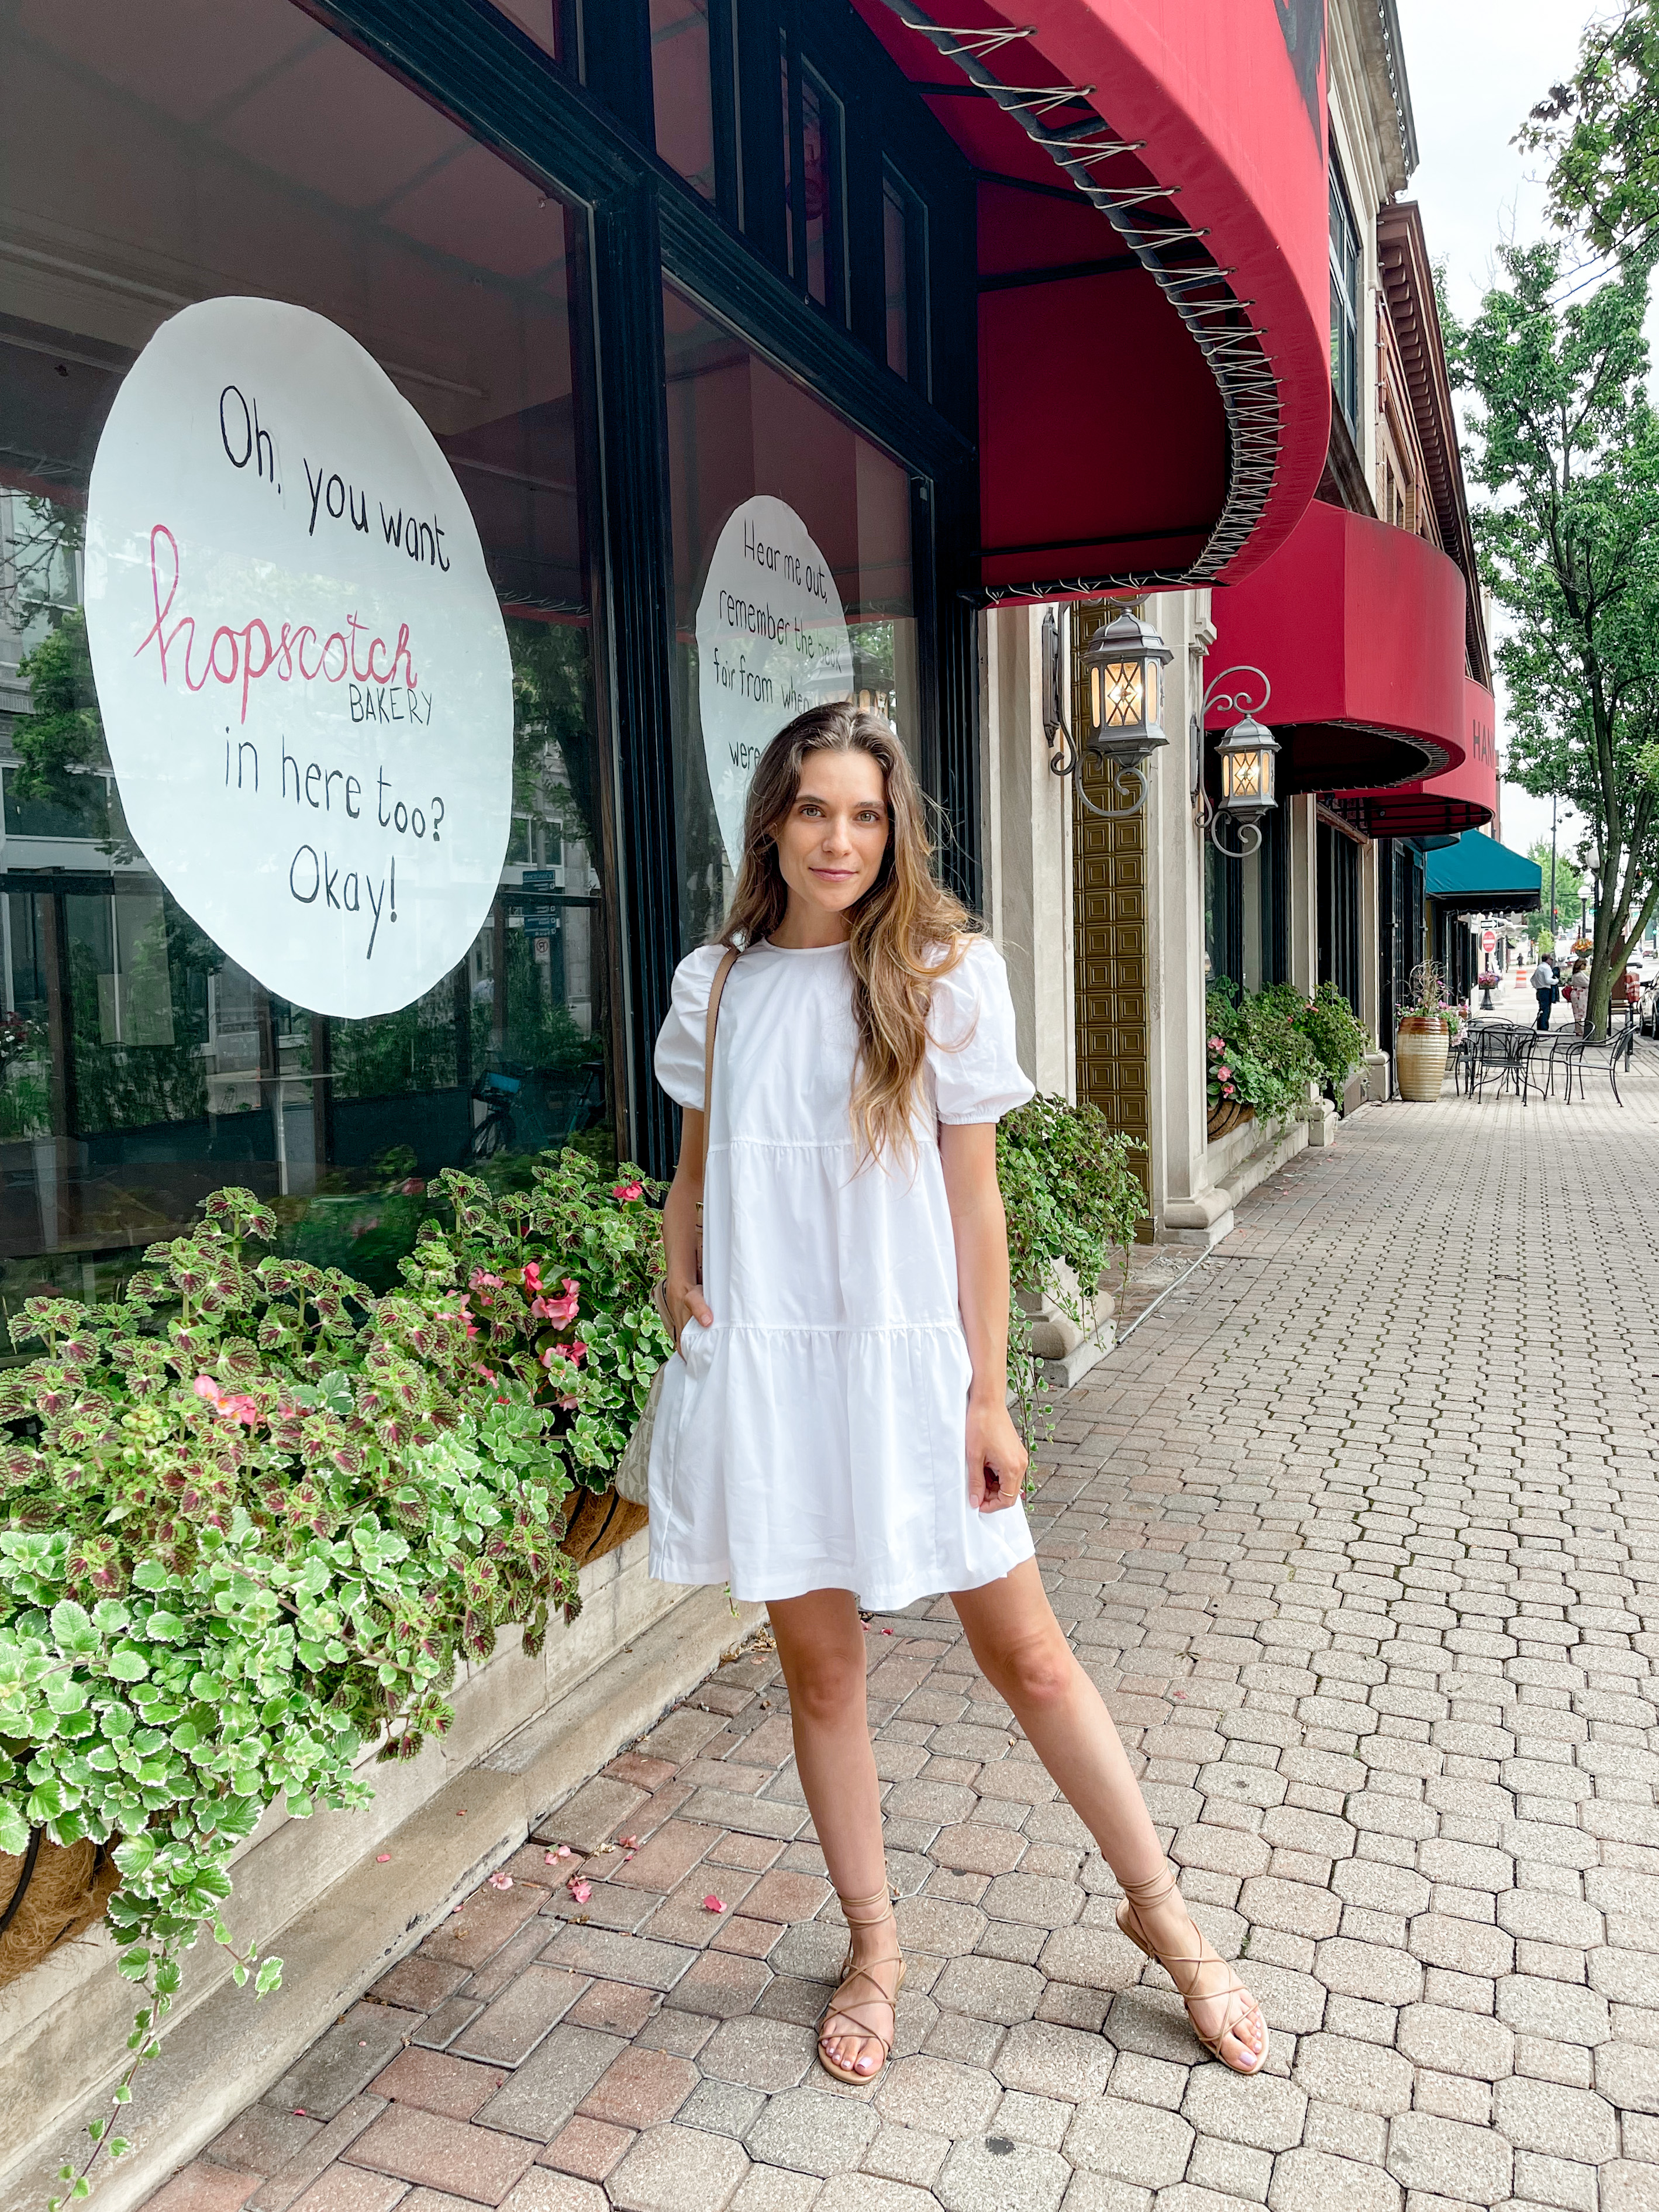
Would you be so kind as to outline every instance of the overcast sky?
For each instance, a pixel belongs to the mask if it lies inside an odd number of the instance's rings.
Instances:
[[[1496,273],[1492,252],[1499,240],[1536,237],[1543,228],[1539,158],[1523,155],[1510,143],[1531,106],[1574,65],[1582,25],[1606,9],[1579,0],[1397,0],[1421,163],[1407,190],[1420,204],[1430,254],[1446,264],[1449,295],[1455,312],[1468,316]],[[1524,852],[1535,837],[1549,836],[1550,805],[1505,783],[1503,792],[1501,831],[1504,843]]]

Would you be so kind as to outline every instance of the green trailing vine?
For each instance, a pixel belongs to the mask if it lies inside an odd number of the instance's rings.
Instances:
[[[1009,1340],[1009,1382],[1022,1435],[1029,1446],[1036,1437],[1041,1394],[1039,1363],[1030,1350],[1031,1322],[1019,1295],[1046,1296],[1079,1328],[1092,1326],[1098,1289],[1115,1258],[1125,1277],[1137,1224],[1148,1212],[1141,1181],[1129,1158],[1139,1147],[1110,1126],[1098,1107],[1041,1094],[999,1123],[997,1143],[998,1175],[1006,1216],[1012,1290]]]
[[[364,1803],[374,1793],[355,1771],[365,1751],[404,1759],[449,1725],[457,1663],[486,1659],[509,1624],[533,1654],[556,1612],[574,1612],[577,1571],[558,1546],[572,1492],[605,1487],[670,1344],[649,1299],[659,1261],[656,1188],[632,1172],[613,1184],[591,1160],[570,1151],[538,1167],[530,1189],[501,1195],[454,1171],[438,1178],[443,1217],[427,1221],[398,1291],[379,1297],[345,1274],[271,1252],[276,1218],[246,1189],[216,1192],[191,1233],[152,1247],[118,1300],[91,1308],[57,1296],[31,1298],[12,1322],[13,1340],[35,1355],[0,1376],[0,1470],[8,1510],[0,1538],[0,1850],[21,1855],[37,1828],[55,1844],[111,1843],[121,1880],[106,1908],[123,1972],[141,1992],[118,2109],[180,1987],[182,1954],[204,1936],[231,1948],[235,1981],[276,1987],[282,1961],[234,1945],[224,1919],[232,1852],[274,1803],[295,1816]],[[100,2118],[55,2205],[88,2193],[93,2161],[127,2148]]]

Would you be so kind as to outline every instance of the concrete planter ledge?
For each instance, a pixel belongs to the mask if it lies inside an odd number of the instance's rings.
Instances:
[[[240,1852],[226,1918],[234,1941],[274,1950],[285,1960],[282,1989],[262,2000],[233,1984],[225,1952],[201,1941],[185,1958],[184,1988],[155,2058],[142,2069],[120,2126],[133,2148],[116,2165],[100,2164],[94,2199],[107,2212],[129,2212],[247,2105],[264,2094],[337,2016],[436,1924],[585,1780],[659,1717],[762,1619],[762,1607],[731,1608],[722,1591],[656,1584],[648,1577],[644,1531],[581,1572],[584,1612],[568,1629],[554,1625],[537,1660],[525,1659],[516,1633],[457,1683],[453,1729],[407,1765],[374,1766],[374,1803],[351,1813],[321,1813],[302,1822],[272,1811]],[[101,1928],[61,1948],[0,1995],[0,2212],[44,2212],[60,2163],[85,2156],[87,2120],[110,2112],[109,2093],[125,2064],[136,1992],[116,1972],[114,1946]]]

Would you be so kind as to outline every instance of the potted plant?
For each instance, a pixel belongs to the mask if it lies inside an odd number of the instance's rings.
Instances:
[[[1443,971],[1431,960],[1413,969],[1409,980],[1411,1002],[1399,1021],[1395,1042],[1397,1084],[1402,1098],[1417,1103],[1431,1103],[1439,1097],[1448,1058],[1452,1027]]]
[[[231,1852],[276,1802],[294,1814],[364,1802],[371,1792],[355,1771],[364,1750],[407,1759],[453,1717],[447,1693],[459,1662],[488,1658],[501,1626],[519,1624],[529,1650],[577,1603],[576,1563],[559,1547],[569,1498],[604,1491],[668,1344],[648,1297],[659,1253],[653,1187],[567,1152],[509,1200],[454,1173],[439,1178],[451,1224],[428,1220],[397,1291],[380,1297],[344,1274],[276,1252],[276,1216],[244,1189],[214,1193],[193,1232],[151,1247],[117,1299],[91,1308],[59,1296],[28,1299],[10,1326],[34,1357],[0,1377],[0,1470],[7,1493],[0,1575],[0,1895],[27,1885],[40,1907],[0,1930],[0,1980],[25,1969],[53,1942],[105,1911],[141,2001],[118,2106],[180,1984],[181,1954],[204,1934],[223,1943]],[[234,1961],[235,1979],[274,1987],[282,1962],[249,1951]],[[63,2172],[66,2195],[85,2195],[88,2161]]]
[[[1482,993],[1481,1011],[1493,1011],[1491,992],[1502,983],[1501,973],[1489,964],[1477,975],[1476,981]]]
[[[1231,1063],[1231,1049],[1224,1036],[1213,1032],[1206,1040],[1206,1139],[1212,1140],[1255,1114],[1255,1107],[1242,1097],[1237,1072]]]

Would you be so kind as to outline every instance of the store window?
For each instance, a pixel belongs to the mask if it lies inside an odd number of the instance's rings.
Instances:
[[[708,0],[650,0],[649,15],[656,147],[659,156],[711,203],[717,198],[714,88]]]
[[[1329,239],[1331,343],[1331,373],[1334,395],[1350,432],[1357,430],[1359,409],[1360,353],[1359,340],[1362,269],[1360,239],[1334,148],[1329,156]]]
[[[802,164],[804,191],[806,289],[809,296],[843,324],[848,319],[845,241],[845,128],[842,105],[809,64],[802,70]]]
[[[884,167],[883,231],[886,365],[927,396],[930,388],[928,329],[927,233],[925,206],[890,167]]]
[[[664,305],[673,529],[675,605],[674,728],[682,939],[688,950],[717,928],[732,887],[747,781],[763,742],[813,699],[848,696],[890,720],[915,759],[920,732],[916,625],[912,580],[909,477],[902,466],[676,289],[665,288]]]
[[[569,1139],[605,1157],[612,1150],[611,943],[601,757],[594,722],[583,492],[585,342],[573,323],[574,228],[563,207],[285,0],[113,10],[94,0],[25,0],[9,14],[0,126],[7,147],[0,285],[0,740],[4,785],[0,910],[0,1291],[10,1303],[46,1280],[94,1295],[112,1288],[150,1241],[183,1230],[205,1192],[234,1181],[276,1203],[286,1249],[388,1285],[427,1206],[426,1182],[446,1164],[507,1176],[540,1146]],[[477,526],[489,622],[503,630],[502,760],[510,665],[511,797],[481,893],[486,919],[461,957],[393,1010],[349,1019],[282,997],[188,913],[131,834],[106,754],[85,612],[87,487],[101,428],[140,351],[178,309],[236,296],[296,303],[357,341],[430,434]],[[382,528],[343,486],[336,544]],[[318,586],[351,609],[351,571],[319,550]],[[300,806],[301,763],[266,756],[282,800]],[[226,401],[229,458],[245,426],[257,474],[267,457],[258,430]],[[447,749],[461,774],[470,738],[463,710]],[[270,860],[256,827],[246,856],[251,878]],[[410,522],[416,558],[441,551]]]

